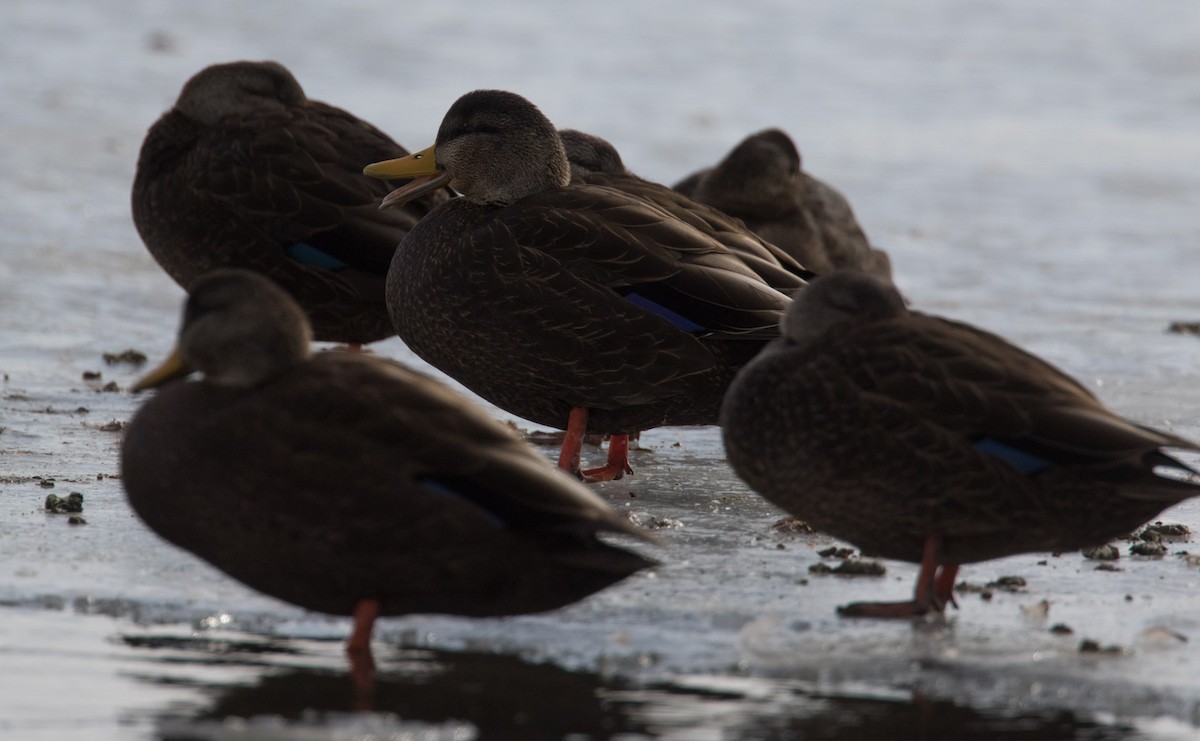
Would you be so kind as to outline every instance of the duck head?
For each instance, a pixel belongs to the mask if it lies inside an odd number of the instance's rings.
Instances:
[[[447,184],[470,201],[487,204],[508,204],[532,194],[567,185],[570,180],[570,170],[564,148],[555,128],[536,106],[519,95],[505,91],[479,90],[460,97],[445,115],[433,146],[405,157],[371,164],[364,168],[364,174],[381,179],[414,179],[383,198],[380,209],[397,206]]]

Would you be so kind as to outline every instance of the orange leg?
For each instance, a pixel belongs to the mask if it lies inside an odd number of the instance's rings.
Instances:
[[[931,609],[941,612],[947,603],[953,603],[952,587],[958,566],[940,567],[941,536],[930,535],[926,539],[913,600],[905,602],[868,602],[854,603],[837,608],[840,616],[847,617],[901,618],[909,618],[923,615]]]
[[[579,407],[571,410],[558,461],[558,467],[570,474],[578,476],[580,472],[580,460],[581,448],[587,424],[588,412],[587,408]]]
[[[953,594],[954,584],[959,567],[958,565],[942,565],[937,575],[934,587],[933,604],[938,611],[943,611],[947,605],[951,605],[958,610],[958,606]]]
[[[370,646],[370,641],[374,623],[379,613],[379,601],[374,599],[362,599],[356,604],[353,616],[354,627],[346,645],[346,650],[350,664],[350,675],[355,685],[360,704],[364,699],[369,700],[373,684],[375,668]]]
[[[583,472],[583,480],[591,482],[617,480],[623,477],[627,473],[632,474],[633,470],[628,463],[629,434],[615,434],[610,437],[607,464],[602,467],[587,470]]]

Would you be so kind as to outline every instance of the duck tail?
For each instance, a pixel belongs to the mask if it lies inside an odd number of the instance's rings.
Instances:
[[[1152,472],[1159,486],[1163,486],[1184,498],[1200,494],[1200,471],[1159,449],[1147,453],[1143,460],[1148,469]]]

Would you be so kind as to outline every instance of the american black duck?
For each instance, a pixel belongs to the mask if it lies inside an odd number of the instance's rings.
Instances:
[[[652,564],[640,555],[600,542],[597,533],[612,532],[648,539],[643,532],[465,398],[433,380],[390,361],[354,353],[309,354],[309,329],[300,308],[281,290],[257,274],[242,270],[217,270],[196,281],[188,298],[176,351],[167,362],[141,380],[134,390],[163,386],[131,420],[122,447],[121,470],[130,505],[153,531],[262,593],[316,612],[355,616],[356,626],[347,646],[352,655],[367,654],[374,616],[438,613],[480,617],[540,612],[573,603]],[[165,384],[194,370],[202,374],[198,380]]]
[[[421,216],[449,195],[434,191],[400,209],[380,213],[375,206],[389,187],[361,176],[361,162],[407,154],[403,148],[373,126],[338,108],[308,98],[292,74],[279,63],[240,61],[206,67],[186,82],[175,104],[149,130],[141,148],[132,194],[132,210],[136,227],[153,257],[185,290],[203,273],[218,267],[242,267],[270,276],[302,305],[312,324],[316,339],[361,344],[394,335],[385,305],[384,286],[394,247]]]
[[[398,333],[417,354],[501,408],[536,423],[568,430],[559,465],[578,472],[579,440],[584,432],[612,434],[607,466],[583,473],[593,479],[616,478],[629,470],[625,452],[628,433],[663,425],[715,424],[722,395],[737,369],[778,333],[777,321],[789,301],[718,241],[646,200],[612,187],[570,183],[570,171],[561,140],[553,126],[532,103],[508,91],[475,91],[460,98],[444,117],[434,146],[409,157],[368,166],[366,174],[384,178],[417,177],[384,199],[384,208],[446,184],[464,196],[440,205],[409,233],[396,253],[388,279],[388,305]]]
[[[622,190],[652,203],[719,241],[757,273],[771,286],[789,294],[815,275],[786,251],[760,238],[739,219],[693,199],[665,185],[644,179],[626,169],[616,148],[605,139],[573,129],[559,130],[571,169],[571,183],[601,185]]]
[[[817,528],[883,557],[922,564],[913,602],[861,603],[843,608],[844,615],[905,616],[941,609],[951,600],[956,570],[963,564],[1026,552],[1070,550],[1095,545],[1127,533],[1175,503],[1200,493],[1200,477],[1162,449],[1200,450],[1196,443],[1128,421],[1110,412],[1090,392],[1056,368],[989,333],[961,323],[908,311],[896,289],[882,278],[847,270],[818,279],[800,292],[783,320],[784,337],[743,369],[730,388],[722,410],[726,449],[733,468],[756,492]]]
[[[856,268],[891,277],[890,260],[885,252],[871,247],[847,200],[841,193],[803,170],[800,154],[792,139],[780,129],[768,129],[747,137],[714,167],[695,173],[674,186],[678,191],[742,220],[759,236],[785,250],[812,271],[820,274],[843,268]]]

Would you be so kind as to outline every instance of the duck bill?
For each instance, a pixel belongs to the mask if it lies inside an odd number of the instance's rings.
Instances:
[[[387,180],[412,179],[411,181],[389,193],[382,201],[379,208],[384,209],[400,206],[420,196],[446,185],[450,178],[448,173],[437,165],[433,146],[404,157],[370,164],[364,168],[363,173],[370,177]]]
[[[177,347],[171,352],[170,356],[154,369],[141,378],[130,388],[131,392],[135,393],[148,389],[158,387],[172,380],[186,376],[194,370],[183,359]]]

